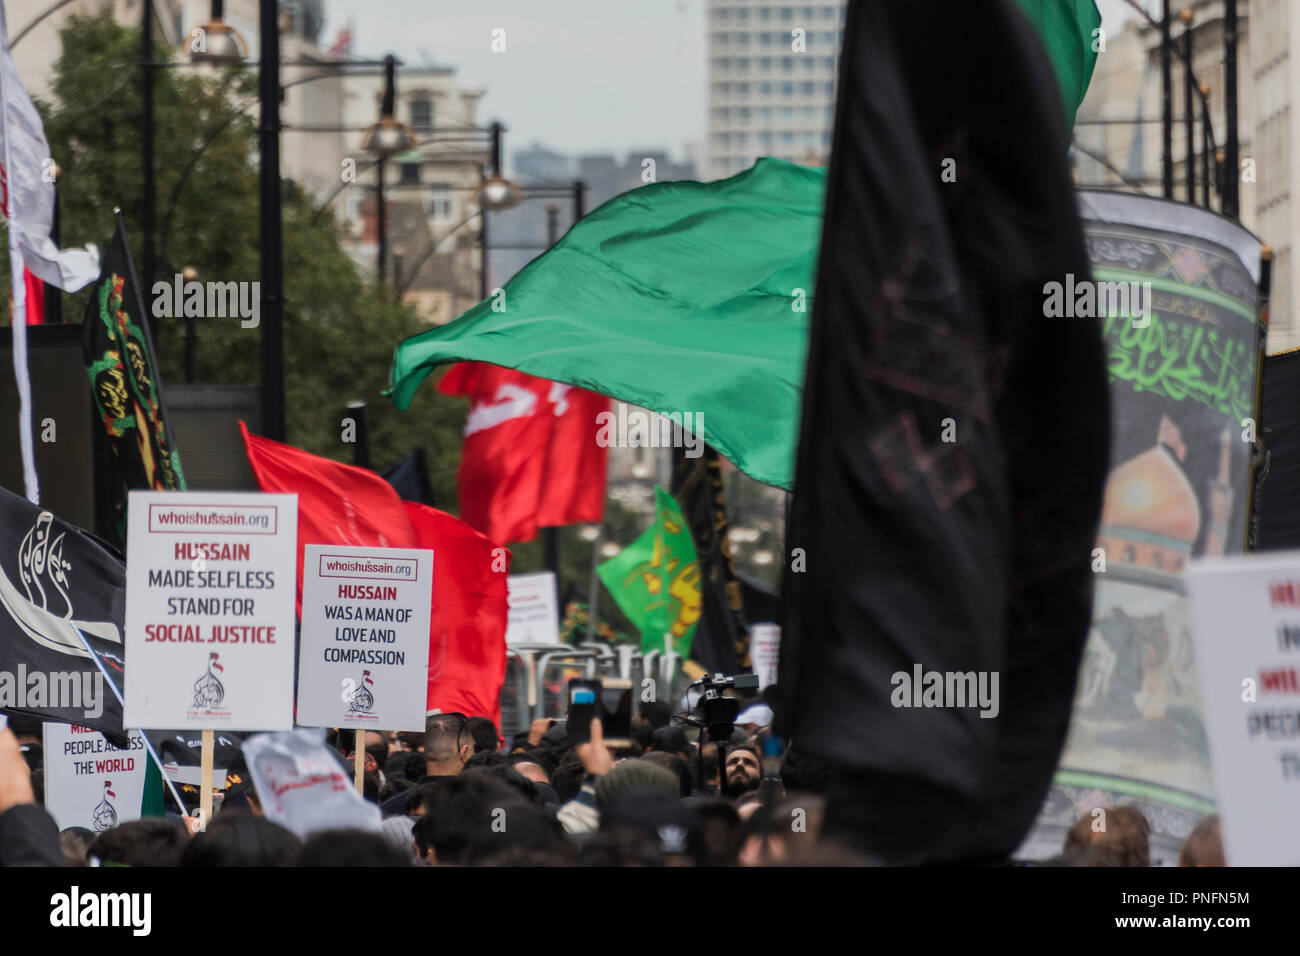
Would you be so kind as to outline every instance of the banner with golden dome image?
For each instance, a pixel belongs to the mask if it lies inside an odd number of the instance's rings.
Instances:
[[[1033,857],[1058,853],[1067,827],[1096,807],[1140,805],[1151,823],[1152,862],[1175,862],[1179,846],[1201,816],[1214,812],[1213,784],[1187,605],[1180,578],[1190,559],[1243,552],[1245,548],[1257,379],[1263,328],[1258,317],[1260,240],[1242,228],[1207,210],[1142,196],[1084,190],[1079,199],[1095,283],[1123,283],[1133,294],[1128,312],[1098,313],[1105,340],[1112,401],[1112,451],[1093,566],[1096,576],[1093,623],[1079,677],[1070,732],[1053,787],[1021,854]]]

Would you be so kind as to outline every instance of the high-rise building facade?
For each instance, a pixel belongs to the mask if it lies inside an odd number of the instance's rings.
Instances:
[[[770,156],[806,164],[824,165],[830,153],[839,54],[845,9],[842,0],[785,0],[776,3],[751,0],[710,0],[708,18],[709,40],[709,172],[714,179],[729,176],[748,168],[759,157]]]

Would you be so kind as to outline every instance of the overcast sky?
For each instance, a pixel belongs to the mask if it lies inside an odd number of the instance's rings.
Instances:
[[[409,64],[431,60],[457,68],[461,85],[485,87],[487,93],[481,104],[480,121],[501,120],[508,128],[506,154],[537,141],[565,153],[612,151],[619,154],[644,147],[662,148],[683,159],[687,142],[704,142],[707,92],[705,0],[355,0],[328,0],[324,42],[328,46],[339,29],[351,23],[357,55],[380,56],[390,51]],[[1099,0],[1108,32],[1118,32],[1125,18],[1123,0]],[[492,31],[498,27],[506,30],[506,53],[491,52]]]
[[[457,68],[460,85],[484,87],[487,92],[479,107],[481,123],[499,119],[507,126],[506,153],[539,141],[565,153],[612,151],[621,154],[640,147],[659,147],[682,159],[686,142],[703,140],[706,104],[704,0],[358,0],[328,0],[324,43],[329,46],[338,29],[351,22],[357,55],[380,56],[391,51],[405,62],[420,63],[427,58]],[[505,29],[506,53],[491,52],[492,30]]]

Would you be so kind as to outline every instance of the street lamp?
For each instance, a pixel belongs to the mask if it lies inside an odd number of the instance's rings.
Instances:
[[[481,267],[480,276],[480,299],[486,299],[489,295],[489,252],[488,233],[489,221],[488,212],[511,208],[520,202],[519,188],[503,177],[501,170],[501,137],[503,130],[502,123],[494,121],[490,126],[490,140],[491,144],[489,174],[482,182],[476,194],[477,203],[482,211],[480,226]]]
[[[242,36],[233,28],[223,21],[224,0],[212,0],[210,21],[190,33],[189,53],[192,63],[216,66],[226,66],[241,63],[247,58],[247,46]]]
[[[364,132],[361,143],[361,149],[377,157],[377,191],[378,277],[381,282],[386,281],[387,246],[384,189],[385,161],[398,153],[407,151],[413,147],[414,139],[406,126],[395,119],[395,58],[389,54],[384,61],[385,86],[379,120]]]

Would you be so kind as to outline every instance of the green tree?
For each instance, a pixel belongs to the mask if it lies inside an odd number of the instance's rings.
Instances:
[[[437,506],[457,513],[456,482],[467,402],[423,387],[408,411],[399,413],[383,394],[395,344],[425,327],[410,308],[392,302],[388,292],[363,276],[344,250],[342,230],[331,212],[318,215],[317,200],[287,179],[283,184],[287,436],[289,443],[337,461],[350,462],[353,448],[342,440],[345,405],[353,399],[367,402],[372,465],[383,470],[417,447],[425,448]],[[260,279],[255,72],[236,67],[205,77],[180,67],[156,69],[154,91],[158,280],[167,281],[190,265],[203,281],[253,282]],[[61,237],[65,247],[93,242],[105,250],[114,230],[113,207],[123,210],[137,270],[142,267],[141,74],[138,62],[139,34],[106,16],[70,17],[61,31],[63,53],[56,63],[50,103],[38,102],[53,156],[60,169]],[[256,385],[260,380],[260,330],[242,328],[238,319],[198,319],[197,381],[209,383]],[[163,384],[183,381],[184,319],[152,319]],[[592,546],[569,527],[561,535],[560,597],[569,586],[587,594]],[[513,545],[513,571],[541,570],[543,559],[540,540]],[[635,536],[634,518],[611,501],[608,527],[613,539],[624,543]],[[85,313],[88,290],[64,298],[65,317],[78,322]],[[628,626],[605,592],[599,616],[626,630]],[[165,62],[172,53],[159,44],[154,59]],[[152,288],[142,289],[148,309]]]
[[[341,228],[331,213],[317,215],[317,200],[287,179],[283,186],[287,438],[290,443],[335,460],[351,461],[352,447],[343,441],[344,408],[351,399],[368,403],[372,464],[381,470],[420,446],[426,449],[437,504],[454,512],[455,480],[466,403],[425,388],[409,412],[399,413],[383,395],[395,343],[425,327],[409,307],[393,303],[384,289],[365,279],[343,249]],[[182,66],[155,70],[154,96],[158,261],[155,279],[167,281],[190,265],[204,281],[254,282],[260,279],[255,72],[235,67],[205,78]],[[142,265],[142,194],[139,133],[142,104],[137,31],[122,27],[109,16],[71,17],[61,31],[63,53],[56,63],[50,103],[39,103],[54,159],[60,168],[61,235],[65,246],[93,242],[105,249],[114,229],[113,207],[122,208],[138,270]],[[260,381],[260,329],[243,329],[238,319],[207,318],[198,320],[197,381],[254,385]],[[184,319],[154,319],[162,382],[183,382]],[[82,317],[89,293],[65,297],[65,315],[74,322]],[[155,59],[167,61],[170,52],[160,45]],[[148,309],[152,288],[142,289]]]

